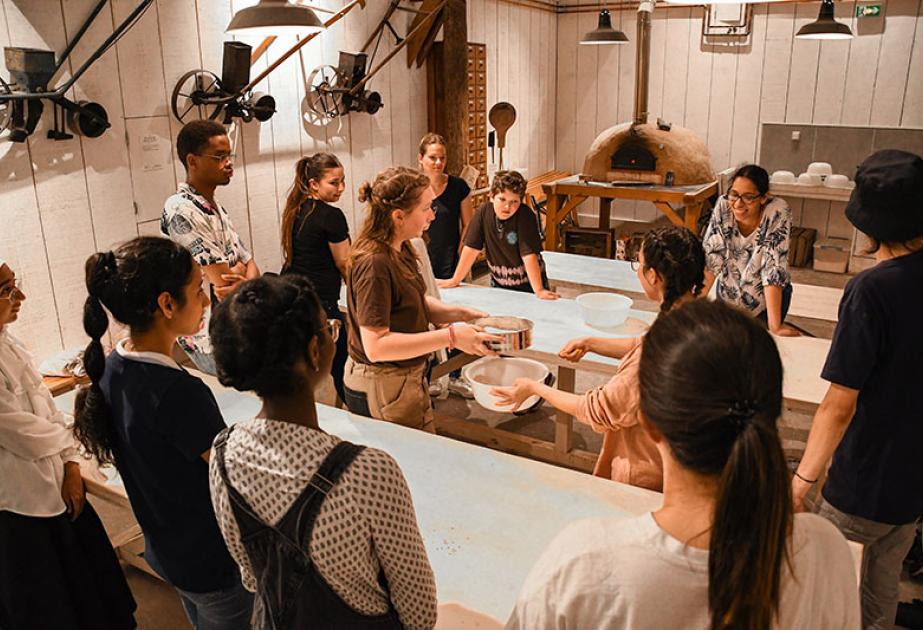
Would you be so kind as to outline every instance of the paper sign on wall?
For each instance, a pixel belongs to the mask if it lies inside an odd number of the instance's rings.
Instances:
[[[140,137],[141,157],[141,164],[142,172],[153,172],[162,170],[169,165],[170,157],[169,146],[165,152],[163,139],[156,135],[148,134]]]

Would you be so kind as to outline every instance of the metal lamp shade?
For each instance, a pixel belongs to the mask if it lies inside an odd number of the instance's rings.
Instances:
[[[800,39],[840,40],[851,39],[853,35],[850,28],[845,24],[838,22],[834,19],[834,5],[832,0],[824,0],[821,5],[817,21],[805,25],[796,33],[796,37]]]
[[[580,45],[594,45],[623,44],[629,41],[627,37],[623,32],[612,27],[610,13],[607,9],[603,9],[599,14],[598,27],[594,30],[587,33],[580,41]]]
[[[258,4],[236,12],[226,30],[227,34],[268,36],[273,35],[298,34],[306,34],[324,29],[323,23],[314,11],[308,7],[292,4],[286,0],[260,0]]]

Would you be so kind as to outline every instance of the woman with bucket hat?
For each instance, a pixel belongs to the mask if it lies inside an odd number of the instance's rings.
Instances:
[[[805,496],[833,457],[817,508],[818,513],[834,522],[847,537],[864,545],[861,582],[863,628],[892,628],[895,618],[902,561],[913,542],[916,521],[923,513],[923,469],[919,462],[919,449],[923,439],[923,398],[919,394],[923,337],[919,327],[923,310],[923,158],[900,150],[881,150],[868,157],[857,169],[856,184],[845,214],[855,227],[870,238],[877,265],[855,276],[846,287],[839,308],[839,318],[822,376],[831,383],[813,421],[803,458],[794,477],[792,490],[796,509],[801,509]]]

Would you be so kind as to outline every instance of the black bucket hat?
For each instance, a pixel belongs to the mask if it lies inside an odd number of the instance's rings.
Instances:
[[[890,242],[904,242],[923,235],[923,158],[912,153],[893,149],[885,149],[873,153],[858,166],[855,178],[856,186],[847,205],[845,212],[847,218],[858,230],[879,241]]]

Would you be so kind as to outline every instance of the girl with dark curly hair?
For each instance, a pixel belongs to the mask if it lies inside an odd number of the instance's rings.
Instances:
[[[592,389],[581,395],[565,392],[526,378],[517,379],[514,386],[494,389],[493,393],[504,403],[514,405],[514,410],[528,397],[535,394],[544,398],[554,407],[571,415],[604,435],[603,445],[594,471],[595,475],[659,491],[663,483],[663,470],[660,456],[655,446],[641,427],[639,420],[638,366],[640,362],[642,339],[614,339],[587,337],[570,341],[559,353],[562,358],[576,362],[589,352],[610,356],[621,360],[618,371],[606,385]],[[704,280],[704,255],[701,240],[686,228],[672,226],[651,230],[644,238],[638,260],[634,265],[647,297],[658,302],[662,314],[700,294]]]
[[[202,270],[186,249],[168,239],[139,236],[112,251],[94,254],[86,261],[86,284],[89,294],[84,307],[84,329],[91,339],[83,359],[92,384],[77,397],[75,434],[101,464],[114,463],[124,483],[131,505],[145,538],[145,559],[154,570],[178,590],[186,612],[194,628],[248,628],[253,596],[243,588],[238,571],[221,538],[209,495],[207,462],[214,437],[226,426],[212,392],[203,382],[180,367],[170,356],[178,336],[196,334],[201,328],[209,300],[202,288]],[[100,340],[108,331],[109,321],[104,308],[129,329],[129,336],[118,343],[107,359]]]
[[[216,309],[210,328],[220,383],[242,391],[254,391],[264,403],[256,419],[239,422],[218,437],[210,466],[212,496],[222,533],[239,567],[246,587],[258,593],[254,628],[431,628],[437,618],[435,581],[420,534],[406,481],[397,463],[382,450],[357,446],[324,432],[319,426],[314,390],[328,375],[335,351],[339,320],[328,318],[308,279],[295,275],[267,276],[247,282]]]

